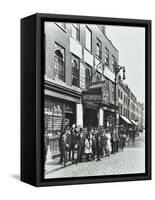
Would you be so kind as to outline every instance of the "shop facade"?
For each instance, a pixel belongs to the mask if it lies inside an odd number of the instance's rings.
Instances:
[[[69,88],[66,88],[51,82],[46,81],[45,83],[45,87],[44,94],[45,92],[44,103],[44,128],[47,133],[49,137],[49,146],[50,154],[53,158],[59,154],[59,140],[60,134],[64,131],[64,127],[67,126],[71,127],[73,124],[77,124],[78,122],[77,113],[79,112],[79,108],[80,100],[81,96],[79,92],[75,91],[73,91]]]

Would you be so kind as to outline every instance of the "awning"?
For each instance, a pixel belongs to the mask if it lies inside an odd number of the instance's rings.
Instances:
[[[133,120],[131,120],[132,123],[137,126],[139,124],[137,123]]]
[[[120,116],[126,123],[131,124],[132,124],[129,119],[124,116],[120,115]]]

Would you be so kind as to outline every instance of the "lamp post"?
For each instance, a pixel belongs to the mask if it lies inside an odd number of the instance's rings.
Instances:
[[[117,98],[116,100],[117,96],[116,93],[117,95],[116,91],[117,81],[117,77],[120,71],[123,70],[123,80],[125,80],[126,79],[125,74],[125,67],[124,66],[116,65],[115,64],[114,70],[115,74],[115,78],[114,81],[115,87],[114,92],[115,90],[114,97],[115,111],[115,123],[114,121],[115,125],[114,123],[115,127],[115,131],[116,131],[117,117],[117,110],[116,108],[117,104],[117,100],[116,102]]]

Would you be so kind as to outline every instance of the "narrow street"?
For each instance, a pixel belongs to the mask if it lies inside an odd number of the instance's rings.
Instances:
[[[76,164],[69,164],[64,168],[63,166],[56,164],[59,162],[55,160],[56,161],[47,162],[46,167],[45,178],[49,178],[68,177],[89,176],[98,175],[107,175],[122,174],[143,173],[145,172],[145,135],[141,133],[140,134],[136,139],[135,141],[135,145],[129,144],[130,145],[127,144],[123,152],[116,153],[115,155],[111,155],[110,157],[111,158],[107,157],[102,158],[100,162],[92,161],[88,162],[84,162]]]

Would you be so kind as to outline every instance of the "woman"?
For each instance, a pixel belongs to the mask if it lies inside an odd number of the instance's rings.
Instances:
[[[85,141],[85,152],[87,161],[89,161],[89,157],[91,156],[92,158],[92,140],[90,139],[90,135],[87,135],[87,137]]]
[[[106,129],[106,133],[107,143],[106,150],[107,148],[107,156],[110,157],[111,149],[111,136],[110,132]]]

